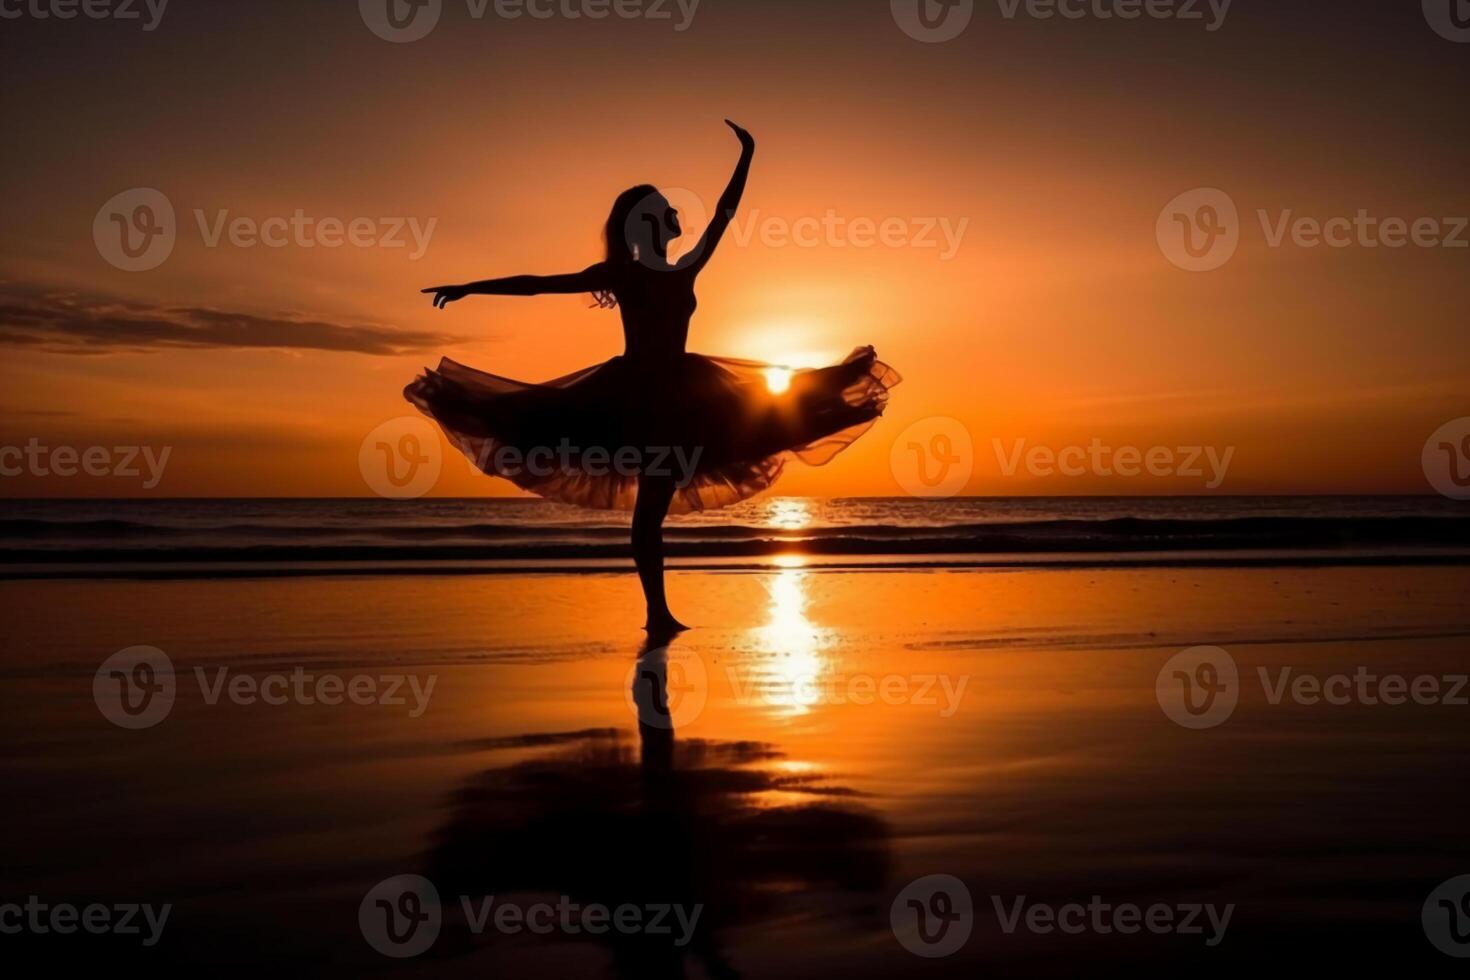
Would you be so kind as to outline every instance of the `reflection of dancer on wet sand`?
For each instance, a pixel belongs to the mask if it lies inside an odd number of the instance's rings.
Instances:
[[[664,695],[669,688],[670,637],[651,637],[640,651],[631,696],[639,710],[639,744],[636,748],[615,728],[531,734],[478,742],[483,751],[515,751],[519,758],[473,776],[454,794],[449,819],[436,834],[424,874],[444,893],[503,896],[511,904],[517,894],[562,894],[573,907],[673,909],[663,930],[586,929],[579,918],[561,939],[597,942],[610,950],[613,975],[648,980],[689,976],[691,966],[713,979],[737,976],[727,944],[735,930],[811,913],[857,930],[883,928],[871,914],[890,874],[890,829],[877,814],[855,802],[856,793],[816,772],[784,765],[785,754],[772,743],[677,738]],[[467,923],[456,922],[444,947],[470,953],[479,946]],[[801,907],[806,895],[818,895],[816,907]]]
[[[881,414],[897,375],[868,348],[858,349],[839,365],[795,372],[780,393],[765,382],[770,365],[695,355],[684,350],[695,305],[695,283],[726,232],[743,195],[755,145],[749,133],[727,120],[743,147],[740,160],[705,233],[689,252],[671,261],[668,247],[682,232],[678,213],[653,185],[637,185],[618,196],[605,225],[606,257],[580,272],[548,276],[525,275],[426,289],[438,309],[471,295],[529,295],[590,292],[603,308],[617,307],[622,314],[625,354],[542,385],[487,374],[446,359],[407,387],[405,397],[439,423],[451,440],[483,470],[548,498],[587,507],[633,510],[633,550],[645,595],[649,630],[683,629],[668,607],[664,591],[662,525],[666,515],[725,506],[764,490],[776,480],[789,456],[820,465],[856,439]],[[673,457],[690,463],[682,470],[667,463]],[[554,454],[556,465],[532,465]]]

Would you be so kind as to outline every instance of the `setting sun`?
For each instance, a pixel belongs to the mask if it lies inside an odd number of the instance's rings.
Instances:
[[[789,389],[793,372],[790,368],[776,367],[768,367],[764,372],[768,389],[773,394],[782,394]]]

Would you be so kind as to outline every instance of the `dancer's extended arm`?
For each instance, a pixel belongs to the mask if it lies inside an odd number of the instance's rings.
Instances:
[[[605,267],[601,262],[581,272],[548,276],[526,275],[484,280],[460,285],[443,285],[420,290],[426,294],[433,294],[433,303],[437,309],[470,295],[529,296],[543,294],[568,294],[605,291],[609,288]]]
[[[738,208],[745,189],[756,143],[750,133],[727,118],[726,123],[734,132],[741,144],[742,150],[739,161],[725,191],[719,200],[714,214],[707,229],[698,244],[680,263],[698,271],[709,261],[726,231]]]

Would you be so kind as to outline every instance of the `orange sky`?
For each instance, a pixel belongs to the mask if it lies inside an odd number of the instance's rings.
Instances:
[[[615,193],[642,180],[691,191],[712,207],[738,151],[720,119],[730,115],[760,142],[742,215],[701,281],[690,347],[705,353],[809,363],[869,342],[906,377],[880,425],[825,469],[789,468],[781,493],[839,495],[903,493],[889,463],[894,442],[908,425],[936,415],[959,419],[975,446],[970,494],[1202,492],[1201,482],[1173,477],[1005,475],[994,444],[1235,447],[1224,492],[1426,492],[1420,448],[1441,423],[1466,414],[1468,249],[1270,246],[1255,214],[1437,218],[1469,214],[1463,116],[1450,106],[1470,75],[1468,51],[1428,30],[1416,5],[1342,15],[1339,3],[1239,5],[1216,33],[1178,22],[1011,20],[981,3],[966,34],[945,44],[920,44],[901,33],[884,3],[703,2],[686,31],[652,20],[474,20],[450,1],[434,34],[413,44],[388,44],[367,31],[352,4],[177,5],[150,33],[121,23],[6,21],[4,36],[7,216],[0,233],[1,444],[172,446],[166,478],[152,491],[116,478],[4,476],[0,495],[364,495],[357,448],[375,425],[410,412],[400,388],[440,354],[530,381],[563,375],[621,350],[617,314],[589,309],[587,297],[472,298],[438,313],[417,290],[441,282],[580,269],[599,258],[599,226]],[[292,216],[435,221],[424,256],[405,248],[208,247],[195,218]],[[1196,186],[1224,188],[1241,210],[1240,251],[1217,272],[1183,272],[1161,253],[1154,224],[1169,199]],[[177,245],[162,266],[133,274],[112,267],[94,245],[92,219],[110,197],[135,186],[159,189],[178,213]],[[772,240],[786,224],[831,214],[842,221],[900,222],[908,239],[932,225],[965,230],[954,253],[906,244],[856,247],[844,232],[809,247]],[[451,459],[433,493],[470,496],[514,492]]]

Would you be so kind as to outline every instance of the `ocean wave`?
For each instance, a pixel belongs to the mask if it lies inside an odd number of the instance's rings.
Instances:
[[[777,530],[739,525],[671,526],[666,533],[666,553],[673,558],[738,558],[797,553],[817,556],[995,554],[1276,550],[1310,551],[1393,549],[1470,549],[1470,520],[1432,517],[1390,518],[1283,518],[1063,520],[912,527],[869,525]],[[0,521],[0,539],[7,541],[0,562],[13,564],[84,560],[91,562],[154,561],[271,561],[496,560],[622,558],[631,555],[626,528],[487,524],[309,528],[250,525],[180,528],[116,520],[78,522]]]

